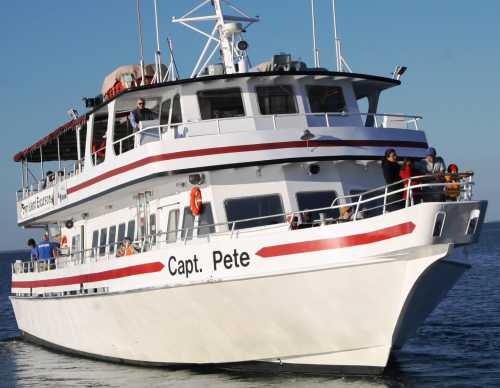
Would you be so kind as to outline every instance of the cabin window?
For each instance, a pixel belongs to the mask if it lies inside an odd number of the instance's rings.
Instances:
[[[282,213],[284,213],[281,197],[277,194],[263,196],[229,199],[225,200],[224,203],[228,222],[230,222],[252,218],[276,215],[276,216],[262,219],[237,222],[234,227],[236,229],[242,229],[274,224],[284,223],[285,219]]]
[[[152,244],[156,244],[156,214],[150,214],[149,221],[149,226],[151,238],[151,242]]]
[[[288,85],[276,85],[278,86],[261,87],[257,87],[256,91],[258,98],[260,113],[264,115],[277,114],[292,114],[298,112],[294,92],[292,87]]]
[[[185,207],[184,209],[182,227],[181,236],[184,240],[184,238],[188,239],[192,239],[193,234],[194,222],[194,217],[193,215],[190,207]]]
[[[177,239],[177,235],[179,220],[179,213],[180,213],[178,209],[175,209],[170,211],[168,216],[167,235],[167,243],[172,243],[176,241]]]
[[[105,160],[106,152],[106,139],[105,137],[107,129],[108,114],[104,114],[102,115],[96,115],[93,128],[92,135],[92,142],[91,146],[92,152],[92,160],[94,165],[97,165],[101,163]]]
[[[173,100],[172,109],[171,124],[183,123],[182,122],[182,115],[180,99],[180,95],[177,94],[174,98]]]
[[[203,120],[232,117],[240,117],[245,115],[240,88],[226,88],[228,89],[223,89],[199,91],[197,94],[199,103],[201,116]]]
[[[127,233],[127,237],[132,241],[136,240],[135,239],[135,220],[130,220],[128,223]]]
[[[168,99],[162,103],[160,113],[160,125],[166,125],[168,124],[170,115],[171,99]]]
[[[116,244],[116,226],[114,225],[109,228],[109,238],[108,242],[109,248],[109,253],[112,254],[114,253]]]
[[[92,242],[91,244],[92,248],[91,253],[91,257],[93,257],[97,254],[97,250],[99,243],[99,231],[97,230],[95,230],[92,235]]]
[[[120,223],[118,227],[118,237],[117,241],[120,243],[124,240],[126,232],[126,224],[124,223]]]
[[[114,139],[113,144],[114,151],[116,155],[119,155],[133,149],[134,147],[134,136],[132,136],[133,131],[130,125],[128,118],[129,112],[121,112],[116,114],[115,118],[113,138]]]
[[[104,255],[106,251],[107,235],[107,230],[108,229],[104,228],[100,231],[99,250],[99,255],[102,256]]]
[[[210,234],[215,233],[215,229],[213,215],[211,205],[210,203],[202,203],[202,211],[199,217],[198,224],[198,236],[202,236]]]
[[[368,218],[380,215],[383,213],[383,209],[384,203],[383,197],[376,199],[360,204],[358,212],[360,214],[360,218]],[[379,191],[374,191],[363,195],[361,199],[362,201],[382,195],[384,195],[384,189]],[[350,193],[352,195],[356,195],[361,194],[367,190],[351,190]],[[359,196],[354,196],[351,200],[354,206],[359,199]]]
[[[299,192],[296,194],[299,210],[304,211],[310,209],[317,209],[330,207],[337,196],[336,191],[313,191],[309,192]],[[302,221],[305,222],[307,221],[312,222],[320,219],[320,214],[323,213],[326,218],[330,218],[337,219],[339,216],[339,209],[329,209],[327,210],[311,211],[302,213]]]
[[[337,86],[331,86],[314,85],[310,86],[307,86],[307,92],[311,113],[334,112],[342,112],[346,110],[346,105],[342,90],[342,88]]]

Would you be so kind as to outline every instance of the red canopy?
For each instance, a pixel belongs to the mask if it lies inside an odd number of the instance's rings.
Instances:
[[[43,138],[34,144],[24,150],[17,153],[13,156],[14,161],[18,162],[26,158],[34,152],[47,145],[69,130],[74,129],[78,126],[84,124],[87,120],[86,116],[83,116],[68,122],[59,127]],[[36,156],[37,160],[40,156]]]

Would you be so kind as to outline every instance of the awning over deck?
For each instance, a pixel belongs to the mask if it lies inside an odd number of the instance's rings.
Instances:
[[[59,160],[59,155],[61,160],[77,160],[77,140],[74,131],[78,126],[85,124],[87,119],[85,115],[79,118],[66,123],[54,130],[48,135],[29,147],[21,151],[14,155],[13,159],[17,162],[24,160],[31,162],[40,162],[42,158],[44,161],[55,161]],[[59,139],[59,147],[58,144],[58,137]]]

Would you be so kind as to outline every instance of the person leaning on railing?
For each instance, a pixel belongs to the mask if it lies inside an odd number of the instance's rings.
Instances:
[[[135,254],[136,252],[134,247],[131,242],[131,238],[125,237],[127,238],[124,238],[118,250],[116,255],[117,257],[130,256]]]
[[[446,171],[446,166],[442,157],[438,156],[435,148],[430,147],[427,151],[426,157],[421,160],[420,167],[423,175],[432,175],[432,177],[425,178],[422,183],[434,184],[437,183],[444,183],[444,174]],[[442,202],[444,199],[443,190],[441,186],[430,186],[423,188],[423,200],[426,202]]]
[[[449,164],[447,171],[448,173],[444,176],[446,184],[445,187],[446,197],[448,201],[457,201],[460,195],[460,185],[458,171],[458,166],[455,164]]]
[[[403,163],[403,166],[400,171],[400,177],[404,182],[404,186],[406,189],[409,185],[411,186],[415,186],[419,184],[418,180],[410,179],[415,176],[416,176],[415,169],[411,160],[405,159]],[[412,199],[414,204],[421,202],[421,191],[418,187],[410,190],[405,190],[403,193],[403,198],[405,202]]]
[[[400,175],[400,166],[397,161],[397,154],[395,149],[390,148],[385,151],[384,158],[382,162],[382,169],[386,185],[388,186],[388,191],[390,192],[401,189],[404,186],[400,183],[396,183],[401,180]],[[387,196],[387,204],[386,211],[392,211],[401,209],[404,205],[401,192]]]

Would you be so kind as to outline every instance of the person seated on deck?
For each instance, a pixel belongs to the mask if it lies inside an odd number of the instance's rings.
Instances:
[[[117,257],[130,256],[136,254],[135,249],[131,243],[131,239],[127,237],[125,238],[124,238],[118,250],[116,255]]]
[[[302,229],[309,228],[313,226],[313,222],[311,213],[309,211],[305,211],[307,212],[302,213],[302,222],[298,225],[298,229]]]
[[[450,201],[457,201],[460,195],[460,185],[458,173],[459,170],[457,164],[449,164],[447,171],[449,173],[444,176],[446,184],[445,188],[447,200]]]
[[[340,213],[339,222],[343,222],[352,221],[353,219],[353,207],[351,206],[344,206],[340,208]]]
[[[139,122],[143,121],[154,120],[158,118],[158,115],[154,112],[146,107],[144,98],[140,98],[137,102],[137,107],[135,110],[131,111],[129,116],[129,120],[134,132],[137,132],[139,129]]]

